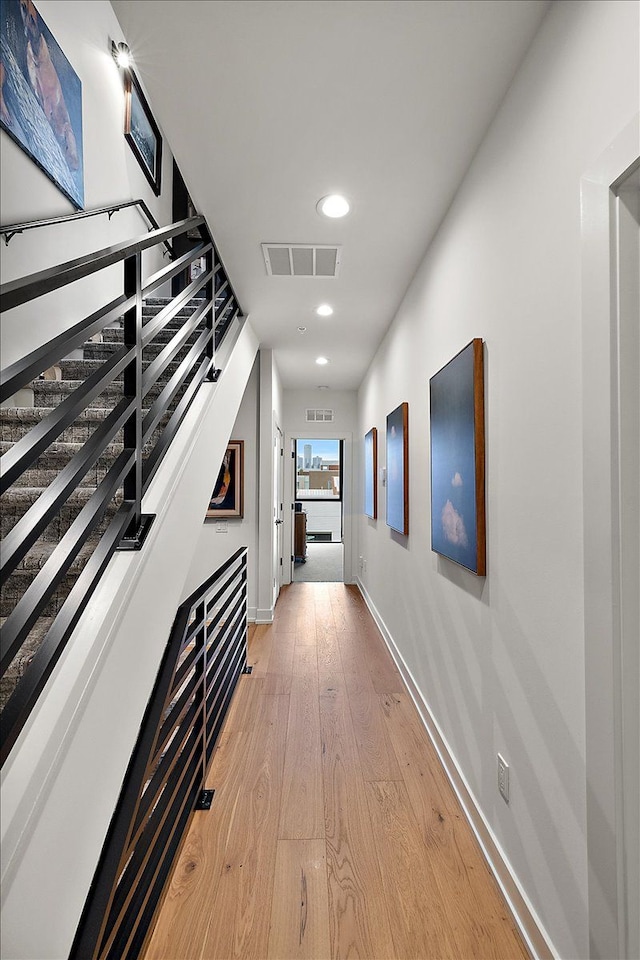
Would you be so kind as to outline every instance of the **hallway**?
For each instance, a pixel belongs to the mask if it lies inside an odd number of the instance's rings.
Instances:
[[[392,958],[501,958],[511,960],[528,956],[394,664],[357,589],[343,584],[292,584],[281,592],[274,623],[250,628],[249,659],[254,672],[241,678],[206,783],[216,791],[212,809],[194,816],[145,956],[146,960],[182,960],[346,957],[373,960]]]

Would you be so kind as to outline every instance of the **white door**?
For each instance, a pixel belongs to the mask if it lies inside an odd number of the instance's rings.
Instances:
[[[282,431],[276,426],[274,439],[273,462],[273,489],[274,493],[273,516],[275,528],[273,539],[273,567],[274,589],[273,602],[274,608],[278,597],[283,577],[283,540],[284,506],[284,441]]]

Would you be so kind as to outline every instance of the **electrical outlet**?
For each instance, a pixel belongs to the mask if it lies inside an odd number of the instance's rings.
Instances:
[[[509,804],[509,766],[501,755],[497,754],[498,768],[498,785],[499,791],[506,803]]]
[[[224,534],[228,533],[228,525],[226,520],[220,520],[216,522],[215,529],[216,533]]]

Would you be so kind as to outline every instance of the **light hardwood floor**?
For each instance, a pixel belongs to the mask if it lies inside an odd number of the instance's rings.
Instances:
[[[210,769],[207,786],[217,791],[210,812],[195,812],[144,960],[229,960],[236,957],[263,960],[344,958],[365,960],[470,958],[516,960],[529,956],[484,860],[398,672],[357,589],[340,583],[293,584],[282,591],[274,624],[250,629],[249,658],[254,673],[241,678]]]

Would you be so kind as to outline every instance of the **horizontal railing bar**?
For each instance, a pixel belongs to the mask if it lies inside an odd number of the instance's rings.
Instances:
[[[174,701],[167,716],[163,720],[158,737],[158,748],[162,750],[170,738],[171,732],[178,724],[182,722],[183,716],[188,709],[189,703],[200,680],[197,676],[191,677],[178,697]]]
[[[27,589],[2,627],[0,643],[0,671],[3,675],[36,621],[44,605],[53,594],[85,542],[89,534],[98,524],[135,458],[135,451],[125,450],[117,459],[62,538],[56,549]]]
[[[217,285],[214,290],[214,295],[216,299],[220,298],[227,287],[228,289],[228,296],[232,296],[229,279],[223,274],[221,275],[222,282]]]
[[[7,283],[0,288],[0,296],[3,302],[3,309],[8,310],[95,273],[121,261],[128,257],[168,240],[204,223],[203,217],[195,217],[182,220],[170,226],[154,230],[133,240],[107,247],[84,256]]]
[[[207,759],[209,759],[208,746],[211,739],[216,737],[225,718],[225,708],[234,689],[227,690],[231,686],[230,679],[235,672],[240,670],[245,658],[245,653],[242,642],[238,642],[235,646],[229,648],[232,654],[218,687],[210,690],[207,696],[207,731],[206,735],[207,747]]]
[[[227,575],[225,580],[220,586],[216,593],[201,599],[197,605],[204,603],[208,612],[211,606],[218,603],[240,575],[243,567],[240,565],[234,569],[228,569],[216,580],[214,586],[220,581],[222,581],[222,576]],[[197,633],[199,629],[206,625],[208,615],[205,611],[205,621],[198,617],[188,626],[188,630],[186,634],[187,642],[191,642]]]
[[[165,329],[169,322],[175,318],[179,312],[207,282],[209,274],[201,274],[178,294],[151,319],[144,323],[142,335],[142,348],[146,347],[160,331]]]
[[[151,809],[156,801],[167,775],[173,768],[193,725],[193,721],[201,707],[194,698],[184,718],[176,728],[180,732],[173,739],[159,761],[156,771],[147,785],[139,806],[129,845],[129,851],[136,844],[141,829],[144,825]]]
[[[141,874],[144,870],[154,850],[154,843],[165,824],[173,803],[179,796],[180,787],[189,782],[189,765],[196,755],[196,750],[200,742],[200,734],[197,727],[192,727],[190,733],[194,742],[184,748],[188,755],[182,767],[175,767],[168,779],[165,791],[167,798],[166,804],[158,805],[145,825],[145,831],[149,831],[151,837],[146,844],[138,844],[124,872],[120,877],[109,911],[109,917],[101,945],[101,952],[108,951],[121,921],[121,917],[139,883]],[[197,763],[190,776],[197,774]]]
[[[163,373],[198,326],[204,315],[211,309],[211,304],[203,300],[202,303],[177,331],[171,339],[162,349],[158,355],[146,368],[143,373],[141,390],[143,399],[153,385]]]
[[[222,564],[217,569],[209,578],[205,581],[188,597],[184,600],[179,609],[189,611],[207,595],[220,577],[247,551],[247,547],[241,547]]]
[[[124,532],[128,528],[134,505],[123,504],[104,534],[68,596],[24,675],[3,709],[2,716],[2,740],[0,748],[0,763],[4,763],[15,742],[22,727],[62,653],[67,641],[87,606],[88,600],[103,574]]]
[[[88,317],[76,324],[47,343],[28,354],[2,371],[2,385],[0,389],[0,402],[4,402],[18,390],[24,387],[30,380],[34,379],[106,326],[111,321],[119,318],[135,303],[135,298],[122,295]]]
[[[79,485],[83,478],[103,453],[109,443],[121,428],[135,406],[135,399],[123,399],[103,421],[91,436],[15,525],[2,542],[2,565],[0,569],[0,584],[4,584],[15,567],[37,540],[44,529]]]
[[[181,256],[168,265],[162,268],[156,273],[149,278],[142,291],[142,296],[144,300],[159,286],[173,278],[188,266],[191,262],[199,257],[204,256],[212,247],[211,243],[205,244],[201,243]]]
[[[143,464],[143,493],[145,493],[180,425],[185,414],[192,402],[199,387],[204,380],[212,364],[211,358],[205,358],[197,372],[190,382],[189,387],[180,401],[149,456],[145,460]]]
[[[229,271],[226,270],[223,263],[218,250],[214,242],[214,248],[215,258],[218,263],[222,265],[222,270],[226,277],[230,277]],[[230,279],[229,278],[229,282],[235,299],[239,305],[239,299],[236,294]]]
[[[142,426],[143,434],[143,445],[147,442],[177,393],[185,382],[189,373],[193,370],[199,357],[210,339],[210,331],[203,331],[203,333],[193,345],[187,355],[180,364],[178,368],[164,386],[156,400],[154,401],[144,417]],[[205,358],[207,362],[207,368],[209,358]]]
[[[93,374],[80,387],[11,447],[1,458],[2,474],[0,481],[0,493],[4,493],[64,431],[73,424],[90,402],[103,391],[108,384],[112,382],[131,360],[136,348],[123,347],[118,351]]]
[[[197,645],[194,645],[177,669],[174,680],[173,689],[180,689],[184,680],[190,671],[195,665],[202,654],[202,649],[198,649]]]
[[[150,855],[133,890],[127,909],[129,916],[134,915],[128,930],[123,928],[125,917],[120,918],[116,934],[110,942],[109,960],[135,960],[139,955],[131,944],[138,942],[141,947],[145,940],[140,934],[141,922],[152,902],[151,897],[157,883],[165,884],[173,859],[178,848],[186,825],[191,817],[200,788],[199,783],[200,757],[195,754],[189,758],[186,772],[172,798],[168,814],[152,840]],[[150,913],[155,914],[157,901]]]

